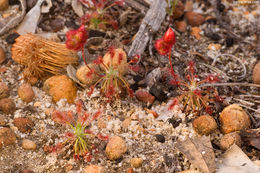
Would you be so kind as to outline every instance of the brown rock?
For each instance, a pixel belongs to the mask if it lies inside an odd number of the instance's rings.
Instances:
[[[26,150],[35,150],[37,146],[38,145],[34,144],[36,143],[31,140],[27,139],[23,139],[22,143],[22,147]]]
[[[187,26],[187,25],[186,21],[175,21],[175,25],[177,30],[183,33],[186,32]]]
[[[143,162],[143,159],[141,158],[133,158],[130,160],[132,167],[137,168],[141,167]]]
[[[25,169],[21,172],[24,173],[35,173],[31,170],[29,169]]]
[[[0,99],[6,98],[9,97],[9,89],[7,85],[3,82],[0,82]]]
[[[193,9],[193,1],[191,0],[187,0],[185,4],[185,11],[192,11]]]
[[[217,124],[215,120],[212,116],[207,115],[203,115],[197,118],[193,121],[193,127],[196,132],[201,135],[208,135],[213,132],[217,129]]]
[[[19,118],[15,118],[13,122],[14,126],[16,126],[20,132],[25,133],[29,133],[31,132],[33,127],[34,127],[34,125],[33,121],[27,118],[23,118],[21,117]]]
[[[6,56],[3,48],[0,46],[0,64],[1,64],[6,60]],[[2,0],[0,0],[0,1],[1,1]]]
[[[53,31],[56,32],[61,30],[62,29],[63,29],[64,24],[64,20],[61,18],[56,18],[50,21],[50,25]]]
[[[9,128],[0,128],[0,149],[4,146],[10,145],[15,143],[16,139],[16,136],[14,132]]]
[[[94,84],[100,77],[96,74],[94,73],[90,73],[90,69],[85,65],[83,66],[82,66],[77,70],[76,74],[77,78],[81,81],[80,82],[88,86],[90,86]],[[98,73],[100,70],[98,66],[98,65],[91,63],[87,65],[93,70]]]
[[[142,89],[140,89],[136,91],[135,94],[135,95],[138,100],[143,102],[146,103],[152,104],[154,102],[155,98],[155,97],[148,92]]]
[[[242,145],[242,141],[240,136],[237,132],[234,132],[226,134],[221,138],[220,142],[220,145],[221,149],[226,150],[235,143],[237,145],[240,147]]]
[[[122,156],[127,150],[126,142],[121,137],[117,136],[114,136],[110,138],[105,150],[107,157],[111,160],[116,160],[122,157]]]
[[[187,171],[177,172],[180,173],[202,173],[200,171],[196,170],[185,170]]]
[[[259,84],[260,86],[260,60],[255,66],[253,70],[253,81],[255,84]]]
[[[192,27],[191,30],[191,35],[192,35],[198,40],[200,40],[201,36],[200,34],[201,30],[199,27]]]
[[[221,129],[224,134],[231,133],[229,132],[239,131],[244,129],[248,129],[250,127],[251,123],[250,119],[246,112],[238,105],[237,104],[233,104],[228,106],[220,113],[219,119],[221,124]]]
[[[0,0],[0,11],[3,11],[7,9],[8,7],[8,0]]]
[[[84,169],[84,173],[106,173],[107,172],[104,167],[96,165],[90,165],[88,166]]]
[[[6,114],[13,114],[15,112],[16,108],[16,106],[13,100],[13,99],[8,98],[4,98],[0,100],[0,110],[4,112]]]
[[[18,89],[18,94],[22,101],[29,103],[30,102],[34,99],[35,95],[35,94],[30,84],[28,83],[23,83]]]
[[[133,168],[128,168],[126,172],[127,173],[134,173],[134,172]]]
[[[54,76],[50,78],[45,81],[43,89],[50,95],[52,96],[54,102],[56,102],[63,98],[66,98],[69,104],[70,103],[74,103],[75,97],[76,99],[77,89],[75,85],[72,80],[65,75],[60,75],[58,76]]]
[[[180,1],[178,1],[178,3],[175,7],[174,11],[173,12],[173,18],[176,19],[181,17],[184,13],[184,8],[185,8],[182,2]]]
[[[198,26],[199,26],[204,23],[205,19],[205,17],[200,14],[199,14],[195,12],[190,11],[186,13],[185,16],[189,25],[193,26],[191,27]]]

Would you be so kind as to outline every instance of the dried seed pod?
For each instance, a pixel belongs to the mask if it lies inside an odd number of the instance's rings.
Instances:
[[[21,36],[16,39],[16,43],[12,46],[12,59],[18,63],[26,66],[29,72],[32,77],[41,78],[45,76],[49,73],[57,75],[61,73],[68,64],[77,64],[78,58],[76,52],[70,50],[66,48],[65,44],[57,43],[29,33]]]

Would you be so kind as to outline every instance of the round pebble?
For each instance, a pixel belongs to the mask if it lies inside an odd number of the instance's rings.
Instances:
[[[251,124],[251,121],[249,117],[245,111],[238,105],[237,104],[233,104],[228,106],[220,113],[219,120],[221,124],[221,129],[224,134],[230,133],[231,132],[238,131],[249,128]]]
[[[215,131],[217,128],[217,124],[215,120],[212,116],[206,115],[202,115],[204,116],[201,116],[197,118],[193,121],[193,127],[196,132],[201,135],[208,135]]]
[[[234,143],[240,147],[242,145],[242,141],[240,136],[237,132],[233,132],[231,133],[226,134],[221,138],[220,143],[220,145],[221,149],[226,150],[232,145],[234,144]]]
[[[6,59],[6,57],[4,49],[0,46],[0,64],[2,64]]]
[[[15,112],[16,108],[16,106],[13,100],[13,99],[8,98],[4,98],[0,100],[0,110],[4,112],[6,114],[13,114]]]
[[[143,159],[141,158],[132,158],[130,161],[132,167],[137,168],[141,167],[143,162]]]
[[[155,136],[157,141],[163,143],[165,142],[165,137],[164,136],[160,134],[156,134]]]
[[[35,150],[37,146],[36,143],[28,139],[24,139],[22,142],[22,147],[26,150]]]
[[[27,118],[19,117],[20,118],[15,118],[13,122],[14,126],[16,126],[20,132],[25,133],[29,133],[31,132],[34,125],[33,121]]]
[[[10,145],[14,144],[16,140],[16,136],[14,132],[10,128],[6,128],[6,127],[4,128],[0,128],[0,149],[4,146]]]
[[[0,11],[3,11],[7,9],[8,7],[8,0],[0,0]]]
[[[116,160],[122,157],[122,156],[127,150],[126,141],[125,143],[124,139],[118,136],[114,136],[110,138],[105,150],[107,157],[111,160]]]
[[[104,167],[96,165],[91,165],[87,166],[84,170],[84,173],[106,173],[106,171]]]
[[[3,82],[0,82],[0,99],[6,98],[9,97],[9,89],[7,85]]]
[[[31,102],[34,99],[35,95],[35,94],[30,84],[29,83],[25,83],[21,85],[18,89],[18,94],[22,101],[26,102],[27,103]]]

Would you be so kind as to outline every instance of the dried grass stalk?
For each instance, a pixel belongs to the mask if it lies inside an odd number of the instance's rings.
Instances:
[[[49,73],[56,75],[61,73],[67,65],[72,64],[77,64],[78,58],[76,52],[70,50],[66,48],[65,44],[57,43],[29,33],[29,34],[22,35],[15,40],[16,42],[12,48],[12,59],[18,63],[26,66],[29,73],[27,77],[31,76],[41,78],[45,76]]]

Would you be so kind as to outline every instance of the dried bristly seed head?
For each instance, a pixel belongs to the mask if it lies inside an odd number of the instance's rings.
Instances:
[[[45,76],[49,73],[57,75],[61,73],[67,65],[72,64],[77,64],[78,60],[77,54],[75,52],[68,49],[66,47],[64,44],[58,43],[44,39],[44,38],[31,34],[22,35],[15,40],[17,42],[13,44],[12,51],[12,59],[16,62],[20,64],[24,65],[28,68],[29,74],[37,78],[41,78]]]
[[[107,67],[111,67],[112,65],[112,68],[118,70],[118,72],[122,75],[126,74],[128,70],[127,57],[127,56],[124,50],[120,48],[116,49],[110,50],[104,55],[103,60],[103,64],[105,65],[101,65],[101,67],[103,70],[107,70],[107,68],[103,66],[106,65]]]

